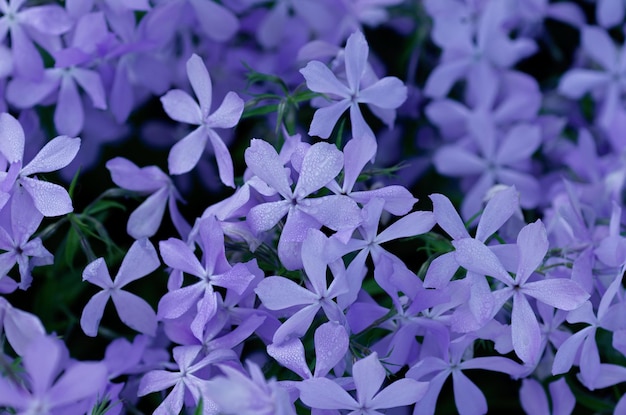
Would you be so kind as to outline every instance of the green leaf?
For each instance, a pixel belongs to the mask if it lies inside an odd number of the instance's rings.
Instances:
[[[122,204],[115,201],[109,200],[99,200],[94,204],[85,209],[84,214],[90,215],[94,215],[101,212],[112,209],[119,209],[126,212],[126,207]]]

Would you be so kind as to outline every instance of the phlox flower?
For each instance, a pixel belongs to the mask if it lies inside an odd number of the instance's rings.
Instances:
[[[382,415],[379,410],[411,405],[422,398],[428,388],[428,382],[419,382],[410,378],[399,379],[382,389],[381,388],[386,376],[386,371],[375,352],[357,361],[353,367],[353,377],[356,390],[356,398],[352,396],[337,383],[327,378],[317,377],[306,380],[299,384],[300,398],[306,405],[316,409],[338,410],[339,409],[350,410],[349,415]]]
[[[61,341],[51,336],[42,336],[32,340],[26,349],[23,358],[24,369],[28,376],[27,386],[17,385],[10,382],[8,378],[0,377],[0,406],[6,406],[14,408],[23,414],[51,415],[57,413],[62,413],[70,415],[85,413],[72,405],[83,400],[93,398],[106,386],[106,368],[101,362],[68,362],[67,350]]]
[[[26,352],[27,347],[35,339],[45,336],[46,332],[39,318],[33,314],[24,311],[14,307],[3,297],[0,297],[0,333],[7,338],[8,342],[18,355],[23,356]]]
[[[241,371],[224,364],[218,366],[224,374],[213,378],[208,382],[207,393],[216,406],[217,413],[227,415],[296,415],[295,409],[286,390],[279,385],[274,379],[266,380],[260,368],[254,362],[246,361],[249,377]]]
[[[517,239],[518,255],[519,260],[515,277],[511,277],[495,254],[485,246],[472,239],[462,239],[453,241],[456,251],[455,257],[460,265],[470,271],[492,276],[506,285],[498,290],[493,293],[495,301],[494,311],[498,311],[509,298],[513,297],[513,305],[511,317],[512,341],[515,352],[525,363],[534,364],[538,361],[541,348],[541,336],[539,324],[528,298],[530,297],[556,308],[568,311],[577,309],[589,298],[589,294],[577,283],[569,279],[559,278],[550,278],[533,281],[528,279],[542,263],[549,247],[546,231],[542,222],[539,220],[524,227],[520,232]]]
[[[200,105],[186,92],[179,89],[170,90],[161,99],[164,109],[170,118],[183,123],[198,125],[198,127],[172,147],[168,159],[170,174],[181,174],[189,172],[196,166],[209,139],[214,149],[221,181],[227,186],[234,187],[234,176],[232,160],[229,151],[221,138],[214,129],[219,128],[232,128],[237,124],[243,112],[244,102],[235,92],[229,92],[218,109],[209,115],[212,102],[212,84],[210,76],[202,60],[198,55],[194,54],[187,62],[187,74],[193,90],[198,100]]]
[[[548,384],[549,395],[547,396],[543,387],[539,382],[531,378],[527,378],[522,380],[522,385],[520,389],[520,402],[526,413],[540,415],[566,415],[572,413],[576,404],[576,400],[574,395],[567,384],[564,377]],[[549,403],[548,396],[550,398],[551,406]]]
[[[255,277],[244,263],[238,263],[231,267],[226,258],[224,244],[224,235],[219,223],[213,215],[200,219],[198,225],[199,229],[198,242],[203,254],[202,262],[194,255],[195,239],[191,246],[179,239],[173,238],[159,242],[159,249],[164,262],[175,271],[182,272],[196,277],[196,283],[180,288],[174,288],[163,296],[159,302],[158,309],[158,316],[162,319],[175,319],[181,316],[193,307],[197,312],[190,325],[193,335],[199,340],[203,339],[206,324],[215,316],[218,310],[218,298],[220,294],[215,291],[214,286],[222,287],[240,294],[244,292]]]
[[[288,269],[296,269],[301,267],[301,244],[306,235],[306,229],[312,228],[319,229],[323,225],[339,233],[344,241],[361,221],[360,210],[355,202],[345,195],[332,195],[313,198],[309,196],[322,188],[338,176],[343,165],[343,154],[334,145],[320,142],[310,146],[302,158],[298,181],[293,191],[290,186],[289,175],[275,149],[268,142],[254,138],[245,153],[246,163],[254,175],[277,193],[281,200],[262,203],[251,208],[247,215],[246,220],[252,230],[258,232],[270,230],[287,214],[285,225],[281,233],[278,245],[278,255],[283,265]]]
[[[0,279],[5,276],[17,262],[19,268],[21,289],[28,289],[32,280],[31,271],[34,266],[53,264],[54,256],[44,247],[40,238],[31,238],[41,223],[43,216],[35,207],[31,197],[23,188],[16,188],[13,193],[11,200],[0,212],[0,250],[5,250],[0,255]],[[9,220],[9,223],[3,223],[5,218]]]
[[[33,41],[33,37],[40,42],[45,41],[40,45],[50,51],[55,43],[47,40],[46,36],[55,38],[71,29],[73,22],[63,7],[55,4],[48,4],[22,8],[27,0],[1,0],[0,5],[0,43],[4,43],[7,33],[11,36],[11,48],[15,71],[15,75],[29,79],[36,80],[41,79],[44,67],[42,58]]]
[[[438,396],[446,379],[452,374],[454,398],[457,409],[461,415],[478,415],[487,413],[488,407],[483,393],[463,372],[464,370],[479,369],[504,373],[516,378],[524,375],[527,370],[521,365],[507,358],[499,356],[475,357],[466,353],[467,349],[473,346],[474,341],[471,337],[463,336],[449,343],[449,350],[445,350],[442,358],[433,356],[425,357],[409,369],[406,376],[415,380],[429,379],[428,388],[423,398],[416,404],[413,415],[425,415],[434,414]]]
[[[0,155],[5,159],[0,161],[8,164],[8,171],[4,172],[0,168],[0,206],[4,205],[8,199],[8,195],[16,184],[20,186],[32,197],[35,206],[42,215],[47,217],[65,215],[73,210],[72,203],[68,193],[63,187],[49,182],[28,177],[37,173],[45,173],[58,170],[66,166],[74,159],[80,148],[80,139],[63,136],[57,137],[46,144],[27,165],[23,167],[23,161],[25,140],[24,131],[19,122],[9,114],[3,112],[0,116]]]
[[[597,121],[601,127],[608,129],[622,104],[621,95],[624,91],[626,86],[625,80],[626,70],[626,47],[618,48],[607,32],[600,27],[588,26],[581,30],[581,47],[583,51],[591,60],[599,65],[600,69],[572,68],[560,78],[558,90],[562,95],[572,99],[579,99],[588,92],[592,92],[600,103],[600,109],[597,113]]]
[[[147,373],[142,377],[137,394],[141,397],[152,392],[161,391],[173,386],[174,387],[153,413],[159,415],[179,414],[185,402],[185,394],[191,394],[194,404],[198,405],[201,399],[205,408],[209,409],[213,406],[207,394],[209,384],[206,379],[202,379],[202,370],[217,363],[238,358],[232,350],[216,350],[203,356],[199,346],[180,346],[173,349],[173,357],[176,364],[171,366],[178,371],[154,370]],[[210,414],[217,414],[217,411],[206,411]]]
[[[361,32],[355,32],[348,38],[345,49],[346,86],[324,63],[315,60],[308,63],[306,67],[300,70],[310,90],[328,95],[331,99],[330,105],[316,110],[309,131],[310,135],[328,138],[341,115],[349,108],[353,137],[361,137],[367,135],[375,137],[374,133],[365,121],[359,107],[359,102],[383,109],[397,109],[407,98],[407,89],[399,78],[393,77],[385,77],[366,87],[362,83],[369,52],[369,47],[365,38]]]
[[[302,337],[308,330],[318,312],[322,309],[329,320],[343,323],[345,319],[343,312],[333,299],[348,291],[348,285],[344,270],[336,270],[332,281],[329,285],[326,280],[326,268],[333,259],[332,254],[327,251],[327,239],[320,231],[310,228],[302,245],[302,262],[308,281],[308,288],[303,287],[288,278],[276,276],[267,277],[258,284],[255,291],[262,303],[267,309],[275,311],[288,309],[292,307],[301,306],[299,310],[289,317],[274,334],[273,342],[279,345],[292,337]]]
[[[156,251],[150,241],[145,238],[134,242],[124,258],[114,282],[111,278],[103,258],[99,258],[89,264],[83,272],[83,280],[88,281],[104,289],[94,295],[84,307],[80,321],[81,327],[88,336],[95,337],[107,302],[111,297],[121,320],[127,325],[137,331],[154,336],[157,328],[156,315],[148,303],[140,297],[121,288],[126,285],[156,270],[160,264]]]
[[[127,233],[136,239],[153,236],[157,231],[161,223],[166,206],[169,210],[171,219],[179,234],[185,239],[189,233],[190,227],[178,209],[176,202],[182,200],[182,198],[169,177],[156,166],[151,166],[140,168],[128,160],[121,157],[117,157],[106,162],[106,167],[110,171],[113,182],[121,188],[150,195],[130,216],[127,225]]]

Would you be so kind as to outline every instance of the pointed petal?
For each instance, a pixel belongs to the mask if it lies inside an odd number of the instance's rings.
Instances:
[[[305,358],[304,347],[300,339],[294,338],[279,345],[273,344],[267,346],[267,353],[283,366],[297,374],[304,379],[307,379],[312,377]]]
[[[503,165],[509,165],[520,161],[529,159],[537,149],[541,143],[541,131],[539,125],[519,124],[511,128],[498,148],[496,156],[497,162]]]
[[[312,136],[318,136],[324,139],[329,138],[337,122],[341,116],[351,105],[351,101],[347,99],[343,99],[343,100],[335,102],[325,107],[317,109],[314,115],[309,129],[308,134]]]
[[[71,163],[77,154],[80,148],[81,142],[81,138],[72,138],[65,136],[59,136],[48,142],[26,166],[22,168],[20,175],[27,176],[37,173],[45,173],[59,170]]]
[[[281,200],[283,201],[264,203],[253,207],[248,213],[246,220],[251,229],[256,233],[270,230],[272,228],[286,215],[290,207],[289,201]]]
[[[168,116],[173,120],[188,124],[199,125],[202,123],[202,112],[200,108],[193,98],[186,92],[178,89],[174,89],[169,91],[164,95],[160,99],[164,109]]]
[[[512,341],[515,351],[519,358],[526,363],[534,364],[539,357],[541,338],[540,328],[534,313],[524,294],[516,292],[514,298],[513,308],[511,317]]]
[[[346,230],[355,229],[361,222],[360,210],[355,202],[347,196],[341,195],[330,195],[317,198],[306,199],[299,204],[297,210],[304,212],[322,224],[333,230]]]
[[[50,399],[49,404],[54,407],[60,407],[77,402],[84,399],[91,398],[95,398],[104,389],[107,384],[107,367],[102,362],[78,362],[69,367],[62,376],[48,392]]]
[[[582,29],[581,38],[581,45],[586,54],[608,71],[612,70],[616,67],[618,59],[618,54],[617,49],[613,41],[605,30],[599,27],[593,26],[587,26]]]
[[[397,380],[378,393],[371,401],[372,408],[377,409],[393,408],[401,406],[411,405],[421,399],[426,393],[429,387],[429,382],[419,382],[413,379],[407,378]]]
[[[456,177],[460,177],[479,174],[485,171],[486,167],[486,162],[482,158],[462,147],[457,145],[447,145],[440,148],[435,154],[433,161],[436,168],[441,174]]]
[[[83,331],[87,336],[93,337],[97,336],[98,328],[103,315],[106,304],[110,296],[109,291],[100,291],[91,298],[85,306],[81,315],[80,324]]]
[[[59,134],[67,135],[72,137],[76,137],[82,129],[84,124],[84,111],[76,83],[72,77],[65,75],[62,79],[57,102],[57,107],[54,113],[54,123]]]
[[[7,113],[0,113],[0,153],[6,158],[9,163],[15,163],[23,160],[25,139],[23,128],[20,123],[11,115]]]
[[[518,233],[517,242],[519,253],[519,263],[517,269],[515,281],[519,284],[523,284],[528,278],[539,266],[543,261],[549,247],[549,243],[547,237],[547,233],[543,224],[539,219],[535,222],[527,225]]]
[[[212,98],[212,82],[208,71],[201,57],[194,53],[187,61],[186,66],[187,75],[193,90],[199,101],[203,119],[208,115],[211,108]]]
[[[103,83],[99,74],[94,71],[76,67],[73,71],[72,75],[76,81],[89,96],[94,107],[98,109],[105,110],[107,109],[106,97]]]
[[[72,203],[66,189],[61,186],[52,183],[26,177],[21,177],[20,183],[33,199],[35,205],[38,211],[47,217],[51,217],[64,215],[73,211]]]
[[[208,137],[204,127],[198,127],[178,142],[172,147],[168,156],[168,167],[171,175],[176,175],[183,174],[189,172],[196,166],[204,151]]]
[[[465,238],[452,241],[455,250],[455,258],[459,265],[470,271],[480,274],[494,277],[507,284],[511,284],[512,280],[509,274],[508,274],[499,260],[492,251],[479,241],[471,238]]]
[[[284,322],[275,332],[273,338],[274,343],[280,344],[293,337],[300,337],[304,336],[310,327],[316,314],[318,313],[321,307],[318,303],[306,306],[297,312]]]
[[[384,77],[369,87],[359,92],[358,97],[358,102],[376,105],[378,107],[388,109],[396,109],[406,101],[407,97],[407,88],[401,80],[395,77]]]
[[[239,121],[244,109],[244,101],[235,92],[229,91],[220,105],[206,120],[206,126],[212,128],[233,128]]]
[[[342,388],[338,384],[327,378],[315,378],[306,380],[298,385],[300,392],[300,399],[309,407],[317,409],[352,409],[356,410],[359,406],[355,400]]]
[[[277,276],[270,276],[262,280],[258,285],[255,292],[265,307],[271,310],[280,310],[299,305],[312,304],[318,302],[318,296],[305,288],[298,285],[294,282],[286,278]]]
[[[456,81],[465,76],[470,66],[470,61],[465,59],[464,59],[441,64],[435,67],[428,78],[425,85],[424,90],[425,95],[434,98],[442,98],[446,96]]]
[[[220,180],[226,185],[233,188],[235,187],[234,180],[234,173],[233,162],[229,150],[219,135],[211,129],[207,128],[207,133],[212,146],[214,150],[219,172]]]
[[[112,299],[121,321],[129,327],[137,331],[150,336],[155,336],[157,325],[156,314],[149,304],[141,298],[124,290],[115,290],[112,295]]]
[[[275,149],[268,142],[258,139],[252,139],[250,145],[246,150],[244,155],[247,165],[253,173],[284,197],[289,199],[292,194],[283,164],[280,160],[279,156]]]
[[[52,337],[42,336],[35,339],[29,344],[23,357],[23,361],[24,367],[29,375],[32,383],[32,390],[35,396],[40,396],[45,394],[53,383],[56,377],[62,369],[64,351],[61,341]]]
[[[148,197],[139,207],[133,211],[129,218],[127,225],[127,231],[129,235],[136,239],[151,237],[155,235],[158,229],[161,224],[168,198],[168,189],[164,187]]]
[[[454,252],[449,252],[439,256],[432,261],[429,266],[424,279],[424,288],[429,288],[442,289],[449,283],[460,266],[456,260]]]
[[[84,270],[82,276],[83,281],[87,281],[100,287],[103,289],[107,289],[113,287],[113,283],[111,279],[110,275],[105,262],[103,258],[98,258],[92,262],[87,265]]]
[[[350,139],[345,145],[343,150],[344,156],[344,177],[342,189],[347,192],[351,191],[358,178],[359,175],[367,163],[374,158],[377,148],[377,144],[374,138],[369,136]]]
[[[438,225],[454,239],[468,238],[469,234],[465,226],[457,211],[446,196],[439,194],[433,194],[429,196],[433,204],[433,212]]]
[[[367,62],[369,51],[369,47],[365,38],[362,32],[357,31],[349,36],[344,50],[346,73],[348,84],[351,91],[358,91],[361,79],[363,76]]]
[[[578,332],[573,334],[566,340],[561,345],[556,352],[552,366],[552,374],[557,375],[568,372],[571,368],[582,345],[584,340],[589,336],[595,336],[596,331],[595,327],[588,326]]]
[[[315,377],[323,377],[327,375],[334,366],[338,364],[340,360],[344,358],[348,350],[349,342],[349,338],[348,334],[343,326],[337,322],[329,321],[317,328],[314,335],[314,341],[316,354],[315,373]]]
[[[481,390],[462,373],[463,372],[458,370],[452,372],[453,380],[454,397],[457,409],[461,415],[479,415],[487,413],[487,402]]]
[[[515,187],[510,186],[496,193],[489,201],[485,207],[476,231],[476,239],[484,242],[490,236],[498,230],[519,208],[519,194]]]
[[[115,282],[116,287],[121,288],[129,283],[145,276],[151,273],[159,267],[160,263],[155,248],[147,238],[143,238],[136,241],[132,244],[123,260],[116,277]]]
[[[545,280],[527,283],[522,288],[523,294],[531,296],[544,303],[556,308],[568,311],[574,310],[580,307],[590,296],[579,284],[573,281],[565,279],[547,279]]]
[[[377,236],[376,241],[379,243],[383,243],[395,239],[410,237],[426,233],[426,232],[430,231],[435,224],[435,217],[432,212],[424,211],[417,211],[405,216],[392,224]]]
[[[158,307],[157,317],[161,319],[174,319],[179,317],[196,305],[205,291],[204,284],[198,283],[171,291],[162,296],[159,302]]]
[[[571,99],[580,99],[584,94],[597,88],[604,84],[608,84],[610,80],[608,74],[599,71],[586,69],[580,69],[574,68],[565,73],[562,77],[559,83],[558,88],[559,93]]]
[[[353,366],[353,377],[357,392],[357,398],[360,404],[364,404],[370,401],[379,390],[385,380],[386,372],[379,360],[376,352],[375,352],[356,362]]]
[[[186,243],[176,238],[169,238],[168,240],[159,242],[159,250],[165,264],[173,268],[198,277],[199,278],[203,278],[206,273],[204,268]]]
[[[220,42],[226,41],[235,35],[239,28],[239,22],[236,16],[228,9],[220,4],[211,1],[191,0],[191,3],[196,12],[195,16],[198,20],[203,31],[210,39]]]
[[[346,98],[351,97],[351,91],[344,84],[340,82],[332,71],[325,65],[321,62],[317,61],[312,61],[299,71],[304,77],[308,88],[312,91],[325,94],[331,94]]]
[[[311,146],[304,157],[298,181],[294,193],[295,198],[303,198],[318,190],[327,184],[337,176],[343,167],[343,154],[334,144],[320,142]]]

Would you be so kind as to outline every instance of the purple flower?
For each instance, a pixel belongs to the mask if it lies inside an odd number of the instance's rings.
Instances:
[[[6,406],[11,407],[23,413],[50,414],[54,413],[77,414],[83,413],[71,405],[86,399],[95,398],[104,388],[106,384],[106,368],[101,362],[69,362],[67,358],[67,350],[61,341],[53,337],[41,336],[33,340],[28,346],[23,357],[23,365],[28,377],[27,387],[10,382],[7,378],[0,377],[0,406]]]
[[[113,182],[121,188],[151,195],[130,215],[127,225],[127,233],[136,239],[153,236],[157,231],[161,223],[166,206],[168,206],[172,221],[180,235],[185,239],[189,233],[190,227],[179,211],[176,202],[182,199],[170,178],[156,166],[151,166],[140,168],[131,162],[121,157],[117,157],[108,161],[105,165],[110,172]]]
[[[353,200],[343,195],[333,195],[314,198],[308,197],[332,181],[340,173],[343,163],[343,154],[333,145],[326,143],[316,143],[307,150],[302,160],[298,181],[293,192],[289,184],[289,177],[277,152],[269,143],[259,139],[253,139],[245,154],[246,163],[251,171],[261,180],[277,192],[281,200],[262,203],[250,209],[246,219],[252,230],[258,232],[270,230],[287,214],[287,218],[278,243],[278,255],[286,269],[296,269],[301,267],[300,246],[306,235],[306,229],[312,228],[319,229],[322,225],[339,232],[345,241],[361,221],[359,208]]]
[[[216,376],[209,381],[206,389],[207,395],[217,405],[217,413],[227,415],[295,415],[296,413],[287,391],[280,386],[274,379],[267,381],[259,367],[251,361],[247,361],[249,376],[242,372],[224,364],[219,366],[225,376]]]
[[[364,88],[362,82],[369,52],[369,48],[364,36],[361,32],[355,32],[348,38],[345,49],[346,84],[338,79],[334,73],[320,61],[311,61],[300,71],[305,78],[308,87],[311,91],[327,94],[333,98],[331,104],[316,111],[310,126],[309,134],[325,138],[329,137],[340,116],[349,108],[352,128],[352,136],[357,137],[369,136],[376,137],[365,121],[358,104],[363,103],[383,109],[394,109],[398,107],[407,99],[407,89],[397,77],[385,77]]]
[[[334,381],[326,378],[312,378],[304,381],[298,385],[300,392],[300,400],[312,408],[334,410],[340,409],[351,410],[353,414],[370,415],[378,415],[382,413],[377,410],[410,405],[420,400],[428,388],[428,383],[406,378],[397,380],[381,390],[381,386],[385,380],[386,374],[385,369],[380,362],[375,352],[356,362],[353,367],[353,376],[356,389],[356,399]]]
[[[213,215],[199,220],[199,244],[203,253],[203,261],[198,260],[191,247],[181,240],[173,238],[159,242],[159,249],[164,263],[178,272],[183,272],[194,276],[198,281],[191,285],[171,290],[160,299],[158,307],[158,316],[162,319],[176,319],[193,307],[197,307],[197,312],[191,324],[191,331],[198,340],[202,340],[205,326],[217,313],[219,293],[215,292],[214,286],[222,287],[241,295],[255,277],[243,263],[238,263],[231,267],[225,256],[224,239],[224,234],[217,220]]]
[[[156,270],[160,264],[156,251],[150,241],[145,238],[134,242],[125,257],[113,282],[103,258],[98,258],[87,266],[83,273],[83,280],[88,281],[104,289],[93,296],[85,306],[80,321],[81,327],[88,336],[96,337],[99,324],[106,304],[111,297],[121,320],[127,325],[137,331],[154,336],[156,331],[157,325],[155,313],[147,302],[138,296],[121,289],[126,285]]]
[[[0,254],[0,278],[5,277],[16,263],[19,267],[20,279],[20,288],[25,290],[29,287],[32,280],[31,271],[34,266],[53,264],[54,256],[44,247],[40,238],[31,238],[41,223],[43,216],[35,207],[31,197],[23,188],[16,188],[13,193],[11,200],[0,213],[0,249],[6,251]],[[10,223],[1,223],[4,218],[8,219]]]
[[[7,173],[0,171],[0,207],[8,200],[2,198],[2,193],[10,193],[16,183],[26,190],[33,200],[35,206],[40,213],[46,217],[64,215],[74,210],[68,193],[63,187],[49,182],[28,177],[37,173],[45,173],[58,170],[66,166],[74,159],[80,147],[80,139],[63,136],[59,136],[47,143],[27,165],[22,167],[25,141],[24,132],[19,122],[9,114],[3,112],[0,116],[0,154],[10,164]]]
[[[549,247],[545,228],[542,222],[539,220],[524,227],[520,232],[517,239],[518,253],[519,260],[515,277],[511,277],[493,252],[483,245],[471,239],[464,239],[453,241],[457,260],[459,264],[470,271],[492,276],[505,284],[505,287],[494,292],[495,304],[494,310],[498,311],[509,298],[513,297],[513,306],[511,320],[513,346],[517,355],[526,363],[534,364],[538,360],[541,347],[541,336],[539,324],[527,297],[532,297],[555,308],[568,311],[577,309],[589,298],[589,294],[577,283],[569,279],[551,278],[528,282],[529,278],[542,263]]]
[[[277,276],[268,277],[261,281],[255,289],[256,293],[265,307],[270,310],[283,310],[298,306],[302,306],[299,310],[289,317],[274,334],[273,341],[279,345],[292,337],[301,337],[307,332],[316,314],[322,309],[330,321],[338,321],[343,323],[345,319],[342,310],[332,299],[347,292],[348,288],[345,272],[336,272],[333,281],[328,285],[326,281],[326,270],[328,263],[335,258],[330,258],[326,248],[328,240],[320,231],[310,228],[302,245],[302,261],[308,280],[308,288],[304,288],[288,278]]]
[[[474,342],[472,338],[464,336],[450,343],[449,351],[445,350],[443,358],[435,357],[425,357],[407,371],[407,377],[418,380],[423,379],[429,379],[428,389],[423,398],[415,405],[414,415],[425,415],[434,414],[437,398],[446,379],[452,374],[454,397],[457,409],[461,415],[478,415],[487,413],[487,403],[482,391],[462,372],[465,370],[478,369],[501,372],[516,377],[523,375],[527,370],[522,366],[512,360],[499,356],[475,357],[467,355],[468,347],[472,347]]]
[[[143,376],[139,385],[138,396],[143,396],[152,392],[160,391],[173,386],[172,390],[156,409],[153,414],[162,415],[179,414],[183,406],[185,394],[190,393],[196,406],[202,400],[206,408],[211,408],[211,403],[207,397],[208,381],[200,377],[203,369],[210,365],[228,360],[232,360],[238,358],[232,350],[216,350],[203,357],[200,355],[201,347],[197,346],[180,346],[173,349],[173,356],[178,371],[154,370]]]
[[[623,57],[626,52],[625,48],[618,49],[606,31],[598,27],[588,26],[581,31],[581,43],[584,53],[600,66],[601,70],[574,68],[565,73],[561,78],[558,89],[561,94],[573,99],[580,99],[586,92],[592,92],[601,102],[601,107],[597,114],[597,121],[601,127],[608,128],[613,120],[622,101],[621,96],[624,90],[624,83],[622,79],[626,70],[626,61]]]
[[[49,4],[21,9],[26,0],[0,0],[0,11],[2,15],[0,19],[0,43],[3,43],[8,32],[11,38],[11,46],[15,71],[15,75],[34,80],[40,80],[43,74],[44,65],[42,57],[33,42],[33,37],[38,39],[38,43],[43,41],[42,46],[49,51],[53,50],[55,43],[53,39],[71,29],[73,23],[64,8],[55,4]],[[46,39],[47,35],[51,39]]]
[[[193,131],[173,146],[168,157],[169,169],[171,174],[183,174],[193,169],[199,160],[209,139],[214,149],[222,182],[228,186],[234,187],[234,177],[232,160],[228,150],[220,136],[215,132],[214,128],[232,128],[238,123],[243,111],[244,103],[238,95],[232,91],[227,94],[219,108],[209,115],[212,102],[212,84],[210,76],[201,58],[194,54],[187,62],[187,74],[193,90],[199,102],[199,106],[187,92],[177,89],[171,90],[161,98],[164,109],[169,116],[176,121],[200,126]]]

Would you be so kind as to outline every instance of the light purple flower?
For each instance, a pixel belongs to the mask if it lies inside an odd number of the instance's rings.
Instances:
[[[222,287],[241,295],[255,277],[243,263],[238,263],[231,267],[226,258],[224,244],[224,234],[215,216],[209,216],[199,220],[199,236],[198,241],[203,253],[202,263],[193,252],[194,245],[190,246],[181,240],[174,238],[159,242],[159,249],[164,262],[175,271],[193,275],[198,281],[185,287],[173,289],[163,296],[159,302],[158,309],[158,316],[162,319],[176,319],[193,307],[198,311],[191,323],[191,331],[198,340],[203,340],[205,326],[217,313],[219,293],[214,290],[214,286]]]
[[[399,78],[393,77],[385,77],[364,88],[362,82],[369,52],[369,47],[362,32],[355,32],[348,38],[345,49],[346,84],[340,80],[326,65],[319,61],[311,61],[300,71],[305,78],[308,88],[313,91],[329,95],[332,99],[332,103],[316,111],[310,126],[309,134],[325,138],[329,137],[340,116],[349,108],[352,128],[352,136],[357,137],[369,136],[376,137],[365,121],[359,107],[359,102],[383,109],[397,109],[407,98],[407,89]]]
[[[355,202],[345,195],[332,195],[315,198],[307,197],[322,188],[338,176],[343,165],[343,154],[334,145],[326,143],[316,143],[307,150],[302,160],[298,181],[293,192],[289,183],[289,174],[285,169],[276,150],[268,143],[259,139],[253,139],[245,154],[246,163],[251,171],[279,195],[282,199],[260,204],[250,209],[246,219],[252,230],[256,232],[269,231],[287,214],[287,218],[278,243],[278,255],[286,269],[295,269],[301,267],[301,244],[306,235],[306,229],[313,228],[318,229],[323,225],[339,233],[345,242],[361,221],[360,210]]]
[[[103,258],[98,258],[87,266],[83,273],[83,280],[88,281],[104,289],[94,295],[84,307],[80,322],[82,330],[89,336],[95,337],[107,302],[111,297],[121,320],[132,329],[154,337],[157,326],[156,315],[148,303],[140,297],[121,289],[126,285],[156,270],[160,264],[156,251],[150,241],[145,238],[134,242],[125,257],[113,282]]]
[[[312,378],[304,381],[298,385],[300,392],[300,399],[307,405],[313,408],[335,410],[340,409],[351,410],[353,414],[370,415],[378,415],[382,413],[377,410],[410,405],[420,400],[428,388],[428,382],[421,382],[408,378],[399,379],[384,388],[380,389],[386,377],[386,371],[375,352],[356,362],[353,367],[353,376],[356,389],[356,399],[335,382],[327,378]]]
[[[201,399],[206,408],[211,408],[211,402],[207,396],[208,384],[207,380],[202,378],[202,369],[223,361],[237,359],[236,354],[230,350],[216,350],[204,356],[201,355],[201,346],[180,346],[173,349],[173,356],[178,371],[153,370],[142,377],[137,394],[143,396],[149,393],[163,390],[173,386],[172,390],[156,409],[153,414],[162,415],[179,414],[183,406],[185,396],[188,392],[192,395],[194,404],[198,405]]]
[[[0,212],[0,249],[6,251],[0,254],[0,279],[5,276],[13,267],[17,263],[19,267],[20,279],[20,288],[24,290],[28,288],[32,280],[31,271],[34,266],[48,265],[53,263],[54,257],[43,245],[40,238],[31,238],[41,223],[43,216],[35,207],[31,197],[23,188],[15,188],[11,200]],[[5,214],[10,223],[3,223],[2,219]]]
[[[193,90],[199,102],[199,106],[187,92],[177,89],[171,90],[161,98],[164,109],[170,118],[180,122],[200,126],[193,131],[173,146],[168,157],[169,169],[171,174],[180,174],[187,173],[195,167],[201,156],[208,140],[212,143],[218,165],[220,178],[227,186],[234,187],[234,174],[231,156],[223,141],[214,128],[233,128],[238,122],[243,112],[244,102],[236,93],[231,91],[227,94],[219,108],[210,114],[212,99],[212,84],[210,76],[202,60],[198,55],[194,54],[187,62],[187,74]]]
[[[65,215],[73,210],[72,204],[68,193],[63,187],[49,182],[28,177],[37,173],[45,173],[58,170],[66,166],[74,159],[80,148],[80,139],[63,136],[59,136],[47,143],[27,165],[23,167],[23,162],[25,139],[24,132],[19,122],[13,116],[3,112],[0,116],[0,153],[9,164],[8,172],[0,172],[0,207],[6,203],[7,198],[3,199],[2,193],[10,193],[16,184],[24,188],[32,198],[36,208],[45,217]]]
[[[470,271],[492,276],[507,285],[493,293],[495,300],[494,311],[498,311],[509,298],[513,297],[513,304],[511,322],[513,346],[517,355],[526,363],[533,364],[537,362],[541,346],[541,337],[539,324],[527,297],[532,297],[555,308],[570,311],[579,307],[589,298],[589,294],[577,283],[569,279],[549,278],[529,282],[529,278],[542,263],[549,247],[546,231],[542,222],[539,220],[526,226],[520,231],[517,241],[519,259],[515,279],[510,276],[494,253],[485,246],[472,239],[463,239],[452,242],[456,249],[455,256],[459,264]]]
[[[110,171],[113,182],[122,188],[150,195],[130,216],[127,225],[127,233],[137,240],[144,237],[152,237],[157,231],[161,223],[166,205],[169,209],[171,220],[182,238],[186,239],[191,228],[179,211],[176,202],[183,200],[169,177],[156,166],[151,166],[140,168],[125,158],[117,157],[106,162],[106,167]]]
[[[67,350],[61,341],[53,337],[41,336],[33,340],[28,346],[23,357],[23,364],[28,377],[28,387],[14,384],[7,378],[0,377],[0,406],[12,407],[24,414],[29,413],[43,414],[62,413],[70,415],[83,413],[76,410],[72,405],[86,399],[94,398],[106,386],[106,368],[101,362],[68,362],[67,355]]]

